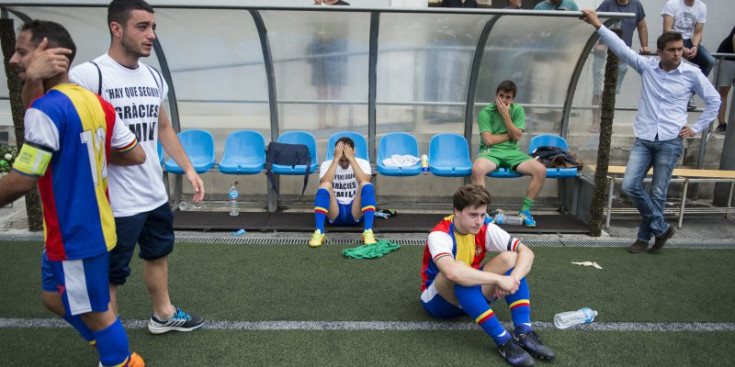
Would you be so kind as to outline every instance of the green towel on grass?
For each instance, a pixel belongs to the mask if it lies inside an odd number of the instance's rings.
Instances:
[[[392,243],[387,240],[381,240],[376,243],[369,245],[364,245],[357,247],[343,250],[342,252],[345,257],[359,259],[369,259],[381,257],[400,248],[400,245]]]

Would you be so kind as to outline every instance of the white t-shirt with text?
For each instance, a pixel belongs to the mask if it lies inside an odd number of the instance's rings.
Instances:
[[[158,71],[151,67],[141,63],[134,69],[123,66],[105,54],[93,60],[99,69],[89,61],[73,68],[68,75],[72,81],[96,93],[100,88],[100,72],[102,76],[100,96],[114,106],[119,122],[123,122],[133,133],[146,154],[146,162],[140,165],[128,166],[109,165],[109,194],[114,217],[126,217],[153,210],[168,201],[167,192],[162,179],[162,169],[160,165],[157,151],[159,110],[168,92],[167,84]]]
[[[339,204],[347,205],[353,201],[358,189],[358,182],[354,174],[354,170],[350,164],[345,170],[338,164],[336,168],[334,179],[332,183],[334,192],[337,200]],[[362,171],[366,174],[371,174],[371,168],[369,162],[360,158],[355,158]],[[320,167],[320,179],[326,173],[332,163],[332,160],[327,160],[322,163]]]

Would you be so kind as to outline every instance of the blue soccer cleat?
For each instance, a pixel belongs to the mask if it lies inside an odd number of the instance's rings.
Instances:
[[[525,210],[527,211],[523,211],[519,212],[519,218],[521,218],[523,222],[523,225],[530,228],[536,227],[536,222],[533,218],[529,210]]]

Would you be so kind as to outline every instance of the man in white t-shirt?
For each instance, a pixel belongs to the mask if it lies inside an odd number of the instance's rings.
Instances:
[[[485,224],[485,214],[491,197],[482,185],[466,185],[459,188],[453,196],[453,215],[445,218],[433,228],[428,237],[423,256],[421,276],[421,302],[426,312],[437,318],[451,318],[466,314],[493,339],[501,356],[513,366],[533,366],[533,359],[529,354],[541,359],[554,359],[555,353],[542,343],[532,326],[529,288],[526,278],[532,267],[534,254],[531,249],[494,224]],[[499,321],[489,305],[499,298],[504,298],[509,307],[514,326],[513,332],[509,334]],[[485,262],[487,252],[493,252],[498,254]]]
[[[193,202],[200,202],[204,194],[203,182],[193,168],[166,114],[164,103],[169,88],[158,70],[139,62],[140,57],[149,57],[156,37],[154,9],[143,0],[113,0],[108,7],[108,23],[111,36],[111,44],[108,52],[92,61],[79,65],[70,71],[69,76],[72,81],[98,94],[114,106],[119,121],[123,122],[133,132],[148,158],[144,164],[136,166],[122,166],[111,164],[108,169],[110,202],[115,220],[118,242],[110,256],[110,302],[112,310],[117,314],[117,286],[124,284],[131,271],[129,265],[136,243],[140,244],[139,257],[143,259],[143,278],[153,305],[153,314],[147,327],[151,333],[159,334],[174,330],[189,331],[200,328],[204,320],[196,315],[191,315],[172,305],[168,288],[168,255],[172,252],[174,243],[173,214],[169,205],[157,151],[159,138],[164,149],[184,171],[194,190]],[[38,94],[39,83],[35,79],[25,83],[23,95],[24,99]],[[53,57],[48,56],[48,62],[53,63]]]
[[[704,25],[706,21],[707,8],[705,3],[700,0],[669,0],[665,5],[661,13],[663,20],[663,32],[672,31],[681,33],[684,40],[684,57],[698,66],[707,77],[715,64],[715,60],[707,48],[701,45]]]
[[[334,158],[323,162],[320,168],[320,185],[315,197],[315,214],[316,228],[309,243],[310,247],[320,247],[324,240],[324,223],[327,218],[331,225],[356,225],[364,221],[364,230],[362,238],[364,244],[371,244],[376,243],[372,229],[375,209],[375,197],[373,187],[371,183],[371,168],[368,161],[355,157],[354,141],[347,137],[342,137],[336,141],[334,149]]]

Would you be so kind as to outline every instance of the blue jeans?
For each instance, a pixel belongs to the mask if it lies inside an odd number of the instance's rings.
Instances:
[[[704,45],[700,44],[698,47],[697,53],[693,60],[688,60],[697,65],[706,77],[708,76],[715,64],[715,59]],[[684,47],[689,48],[693,46],[691,39],[686,39],[688,40],[684,40]]]
[[[665,221],[663,215],[668,186],[675,165],[683,151],[683,141],[681,136],[671,140],[663,141],[649,141],[636,138],[630,153],[622,185],[622,190],[631,200],[643,217],[638,232],[637,239],[646,242],[650,241],[651,236],[661,236],[668,230],[669,226]],[[653,175],[650,195],[643,187],[643,181],[648,171],[653,166]]]

